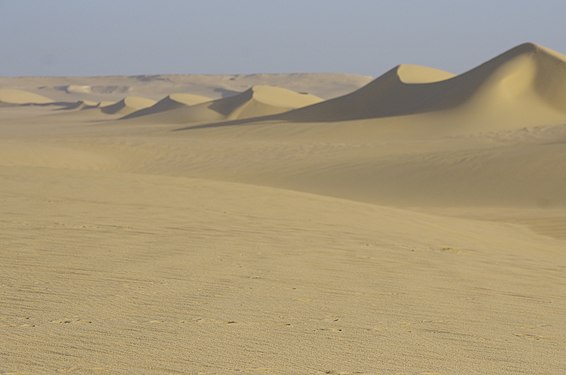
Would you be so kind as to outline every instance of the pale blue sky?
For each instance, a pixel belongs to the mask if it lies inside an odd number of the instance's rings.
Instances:
[[[345,72],[376,75],[400,63],[423,64],[459,73],[519,43],[532,41],[562,52],[566,52],[566,0],[343,0],[80,0],[0,0],[0,75],[102,75],[125,74],[193,73],[320,72]]]

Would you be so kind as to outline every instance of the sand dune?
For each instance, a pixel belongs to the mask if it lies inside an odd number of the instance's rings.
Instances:
[[[458,114],[471,116],[476,121],[492,120],[501,123],[512,123],[523,127],[525,123],[542,124],[566,121],[566,57],[543,47],[528,43],[514,48],[466,73],[454,77],[447,73],[429,68],[406,65],[398,66],[359,90],[345,96],[291,112],[279,118],[296,121],[338,121],[398,116],[447,111],[464,110],[469,112]]]
[[[144,108],[150,107],[156,103],[155,100],[150,99],[141,97],[130,96],[124,98],[113,104],[102,106],[101,109],[102,112],[108,114],[121,114],[126,115]]]
[[[238,95],[217,100],[209,104],[208,108],[219,114],[226,119],[241,119],[268,115],[283,112],[313,104],[321,101],[321,99],[313,95],[305,93],[299,93],[282,88],[270,86],[253,86],[253,87]]]
[[[175,93],[167,96],[151,106],[131,113],[125,116],[125,119],[155,114],[157,113],[169,111],[175,109],[203,103],[211,101],[212,99],[208,97],[198,95],[183,93]]]
[[[221,121],[243,119],[280,113],[320,102],[320,98],[310,94],[294,92],[283,88],[259,85],[251,88],[237,95],[191,106],[169,106],[169,109],[162,111],[148,111],[143,114],[143,120],[151,122],[172,123],[214,122]],[[125,118],[137,117],[137,113],[135,116],[128,116]]]
[[[52,103],[53,100],[43,96],[26,91],[22,90],[14,89],[0,89],[0,104],[4,103],[5,104],[23,105],[34,104],[45,104]]]

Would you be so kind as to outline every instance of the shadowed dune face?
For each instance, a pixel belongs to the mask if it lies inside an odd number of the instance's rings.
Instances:
[[[451,78],[452,74],[431,68],[413,65],[399,65],[362,88],[348,95],[288,113],[282,116],[285,120],[302,121],[334,121],[353,120],[411,114],[432,111],[452,107],[454,98],[451,97],[449,103],[443,98],[438,98],[438,86],[434,82]]]
[[[341,121],[409,115],[442,111],[463,110],[468,109],[504,120],[512,111],[518,111],[523,114],[528,113],[530,117],[544,120],[549,119],[566,118],[566,60],[564,56],[539,46],[528,43],[514,48],[491,60],[461,75],[453,77],[449,74],[429,68],[406,65],[396,67],[362,88],[350,94],[315,105],[290,112],[280,116],[281,119],[295,121]]]

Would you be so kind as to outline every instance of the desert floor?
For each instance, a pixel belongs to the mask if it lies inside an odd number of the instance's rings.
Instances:
[[[64,114],[50,107],[2,107],[0,113],[0,374],[228,373],[261,374],[553,374],[566,373],[566,211],[561,201],[566,161],[566,132],[563,126],[482,132],[416,129],[406,117],[385,123],[362,121],[327,123],[258,123],[183,129],[177,125],[110,121],[79,111]]]

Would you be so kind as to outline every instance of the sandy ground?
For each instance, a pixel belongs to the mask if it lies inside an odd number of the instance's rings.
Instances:
[[[471,125],[469,107],[453,114],[363,118],[325,122],[271,118],[216,124],[175,124],[119,119],[96,110],[63,110],[49,106],[1,106],[0,113],[0,374],[9,374],[419,374],[566,374],[566,126],[547,122],[517,127],[506,117],[501,126]],[[546,119],[558,118],[555,110],[540,106],[532,110]],[[404,79],[421,80],[420,70],[411,69]]]

